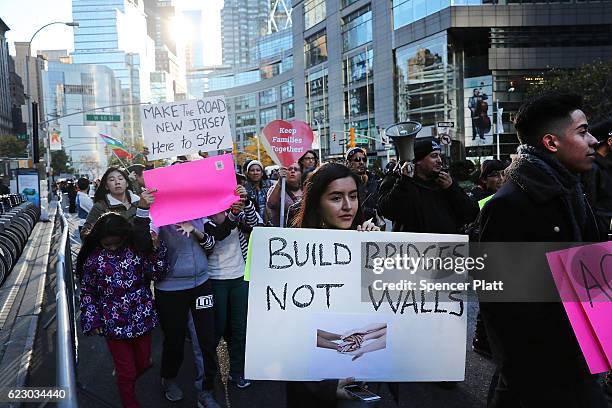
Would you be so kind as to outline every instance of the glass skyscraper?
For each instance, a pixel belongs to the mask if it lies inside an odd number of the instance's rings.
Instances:
[[[111,68],[121,85],[122,103],[127,105],[122,108],[123,137],[132,141],[141,135],[138,104],[151,101],[150,74],[155,68],[155,51],[154,42],[148,35],[143,3],[136,0],[72,0],[72,18],[80,24],[74,31],[74,44],[73,63],[78,64],[99,64]]]

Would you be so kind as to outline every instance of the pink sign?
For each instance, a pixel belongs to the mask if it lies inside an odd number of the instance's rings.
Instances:
[[[600,373],[612,369],[612,325],[609,320],[612,315],[612,288],[610,284],[610,275],[612,275],[612,241],[605,243],[600,243],[548,253],[547,257],[556,285],[573,328],[588,365],[591,373]]]
[[[295,120],[290,122],[282,120],[276,120],[271,122],[263,129],[264,137],[262,141],[268,153],[274,162],[286,167],[298,161],[312,146],[314,135],[308,124],[302,121]]]
[[[238,198],[234,193],[236,186],[236,179],[234,169],[234,164],[231,154],[225,154],[204,159],[146,171],[144,172],[145,184],[148,189],[157,189],[155,196],[155,201],[151,207],[150,214],[153,222],[157,227],[207,216],[218,213],[229,208]]]

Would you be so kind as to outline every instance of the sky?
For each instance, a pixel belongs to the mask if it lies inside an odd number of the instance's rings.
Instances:
[[[72,21],[71,8],[72,0],[0,0],[0,17],[10,29],[6,34],[9,44],[9,51],[11,55],[15,54],[13,42],[28,41],[37,29],[50,22],[57,21]],[[205,46],[204,53],[204,63],[208,65],[221,64],[220,11],[223,5],[223,0],[173,0],[173,4],[180,10],[204,10],[203,16],[206,20],[202,25],[205,38],[203,42]],[[60,24],[47,27],[37,35],[32,44],[32,50],[47,49],[64,49],[73,50],[73,28]]]

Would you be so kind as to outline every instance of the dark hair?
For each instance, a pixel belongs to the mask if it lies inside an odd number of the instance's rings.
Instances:
[[[77,185],[80,191],[84,191],[87,190],[90,184],[90,180],[86,178],[82,177],[77,180]]]
[[[304,157],[309,153],[313,155],[315,159],[315,163],[314,168],[317,168],[319,165],[319,158],[317,154],[314,150],[307,150],[300,158],[298,161],[298,163],[303,173],[304,169],[304,164],[303,166]]]
[[[133,172],[138,176],[142,176],[145,169],[145,166],[141,164],[133,164],[127,167],[128,174],[129,173]]]
[[[127,185],[126,193],[128,195],[127,190],[131,190],[131,183],[128,174],[125,169],[115,166],[110,166],[105,172],[100,181],[100,183],[96,191],[93,199],[94,203],[100,202],[105,200],[106,196],[109,192],[106,185],[107,179],[111,172],[116,171],[123,175],[126,181]]]
[[[570,116],[573,111],[582,109],[583,104],[582,97],[577,94],[546,93],[526,102],[520,107],[515,120],[515,125],[520,143],[535,147],[537,149],[542,149],[542,138],[545,134],[550,133],[555,134],[560,137],[563,136],[562,132],[570,123]]]
[[[334,163],[326,163],[311,173],[305,183],[303,190],[303,195],[299,211],[294,220],[293,226],[301,228],[322,228],[322,219],[320,213],[320,200],[328,186],[335,180],[350,177],[354,180],[358,189],[361,182],[358,176],[351,171],[348,167],[342,164]],[[350,229],[356,229],[362,222],[363,215],[361,207],[361,203],[358,198],[358,205],[356,214]]]
[[[123,216],[109,212],[102,215],[96,222],[90,232],[85,238],[82,246],[77,257],[76,270],[77,276],[81,277],[85,262],[89,256],[97,247],[101,246],[101,240],[109,236],[126,237],[126,244],[131,244],[132,240],[131,227],[128,221]]]

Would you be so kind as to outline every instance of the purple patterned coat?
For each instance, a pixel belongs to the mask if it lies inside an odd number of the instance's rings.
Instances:
[[[89,335],[97,328],[101,328],[103,336],[115,339],[130,339],[138,337],[152,330],[159,322],[150,288],[150,279],[157,280],[164,277],[168,269],[166,245],[162,244],[158,249],[149,254],[139,254],[131,246],[113,252],[100,248],[95,249],[84,263],[81,284],[80,306],[81,310],[81,326],[84,334]]]

